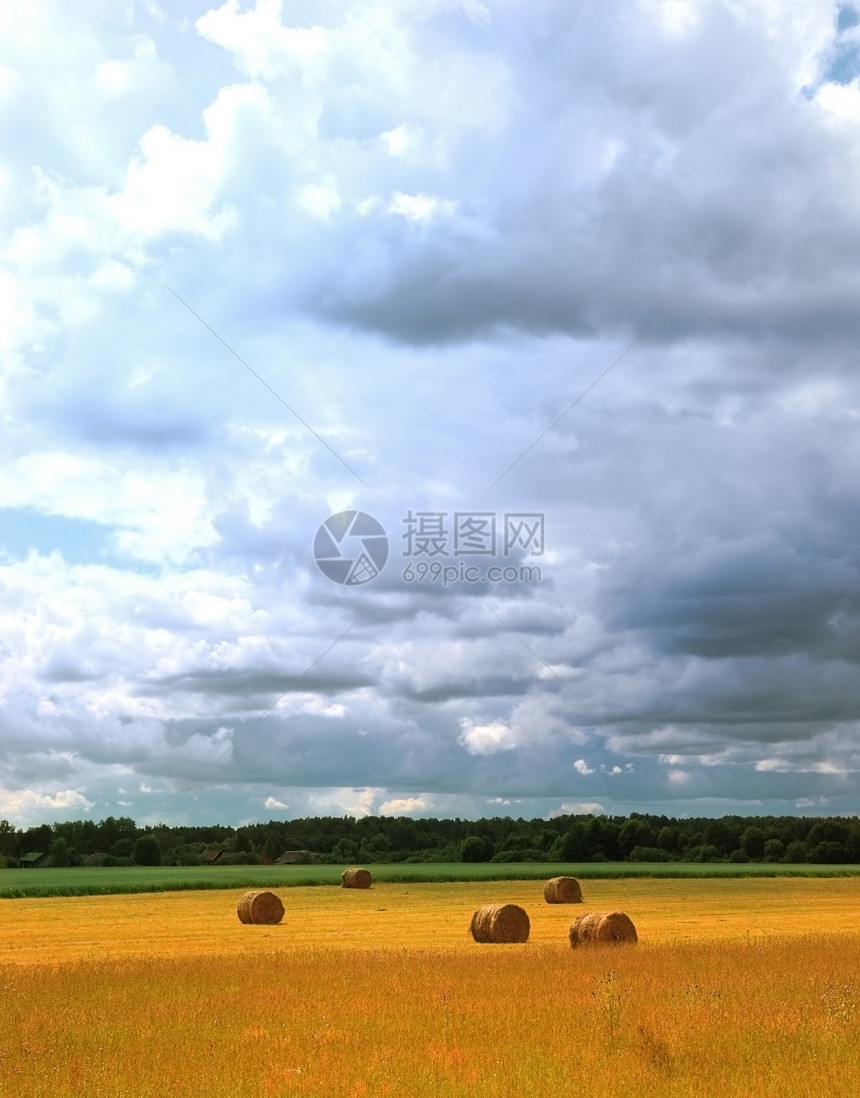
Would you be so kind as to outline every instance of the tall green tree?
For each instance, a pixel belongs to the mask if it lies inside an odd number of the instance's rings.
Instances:
[[[132,852],[132,859],[138,866],[157,866],[161,864],[162,856],[161,846],[155,836],[146,834],[135,840]]]
[[[63,837],[58,837],[51,844],[49,853],[54,867],[67,867],[70,863],[70,854],[67,840]]]

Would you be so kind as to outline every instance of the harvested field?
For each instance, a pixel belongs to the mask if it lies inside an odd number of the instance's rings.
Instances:
[[[289,926],[243,927],[234,916],[241,891],[1,902],[0,1098],[165,1098],[244,1098],[247,1093],[322,1098],[439,1098],[518,1098],[531,1093],[581,1092],[592,1098],[699,1098],[705,1094],[729,1098],[840,1098],[860,1090],[860,927],[860,881],[846,880],[592,882],[588,899],[606,910],[625,909],[635,918],[641,941],[636,950],[570,950],[566,937],[571,911],[543,903],[541,882],[464,885],[379,886],[359,898],[339,888],[291,889]],[[478,949],[463,931],[472,912],[484,900],[519,901],[531,916],[531,940],[515,949]]]
[[[243,890],[199,891],[13,900],[0,900],[0,962],[34,964],[128,956],[231,955],[248,947],[247,932],[234,917]],[[254,949],[278,955],[286,947],[316,948],[336,942],[351,950],[389,948],[461,950],[475,947],[465,930],[476,907],[486,902],[520,904],[531,916],[529,948],[558,946],[568,953],[569,908],[544,903],[541,881],[507,882],[424,884],[377,884],[362,897],[363,918],[355,919],[357,895],[341,888],[297,887],[289,891],[289,926],[263,927],[254,937]],[[596,880],[588,883],[589,906],[601,910],[625,910],[634,920],[642,945],[687,942],[759,942],[771,938],[800,938],[814,931],[832,941],[860,933],[860,878],[758,878],[721,880]]]

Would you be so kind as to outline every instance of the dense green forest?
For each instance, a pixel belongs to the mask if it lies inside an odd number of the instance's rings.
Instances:
[[[21,830],[0,819],[0,868],[34,865],[59,867],[85,864],[134,865],[257,864],[271,864],[287,851],[306,852],[297,858],[333,863],[434,862],[580,862],[587,861],[674,862],[765,862],[829,864],[860,864],[860,818],[740,817],[682,819],[634,813],[629,816],[566,815],[545,819],[486,818],[477,820],[394,817],[314,817],[285,821],[274,820],[235,828],[223,825],[170,827],[166,825],[140,827],[128,817],[62,822]]]

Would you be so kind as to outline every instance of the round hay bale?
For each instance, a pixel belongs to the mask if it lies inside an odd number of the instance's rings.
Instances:
[[[279,923],[282,919],[285,911],[284,906],[279,897],[272,892],[259,890],[252,890],[245,893],[239,901],[237,912],[240,920],[243,924],[262,924],[273,925]]]
[[[345,870],[342,874],[342,887],[347,888],[353,888],[366,889],[371,887],[372,881],[372,875],[368,870],[358,867],[352,867]]]
[[[578,880],[572,877],[560,876],[548,880],[544,887],[544,897],[547,903],[553,904],[570,903],[583,903],[583,898],[580,884]]]
[[[636,944],[638,940],[637,932],[633,923],[625,913],[618,911],[590,913],[579,916],[569,928],[569,939],[572,949],[582,945],[625,944]]]
[[[470,926],[470,932],[474,940],[481,943],[518,943],[528,941],[530,930],[530,921],[527,912],[516,904],[490,904],[478,908],[473,914]]]

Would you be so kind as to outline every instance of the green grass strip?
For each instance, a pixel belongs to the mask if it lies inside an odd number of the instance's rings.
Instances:
[[[344,866],[271,866],[133,867],[100,867],[49,869],[0,869],[0,898],[52,897],[195,890],[339,885]],[[588,863],[569,864],[553,863],[422,863],[368,864],[375,880],[382,882],[407,883],[512,880],[544,880],[561,874],[584,879],[650,878],[840,877],[860,875],[860,865],[844,865],[689,863]]]

